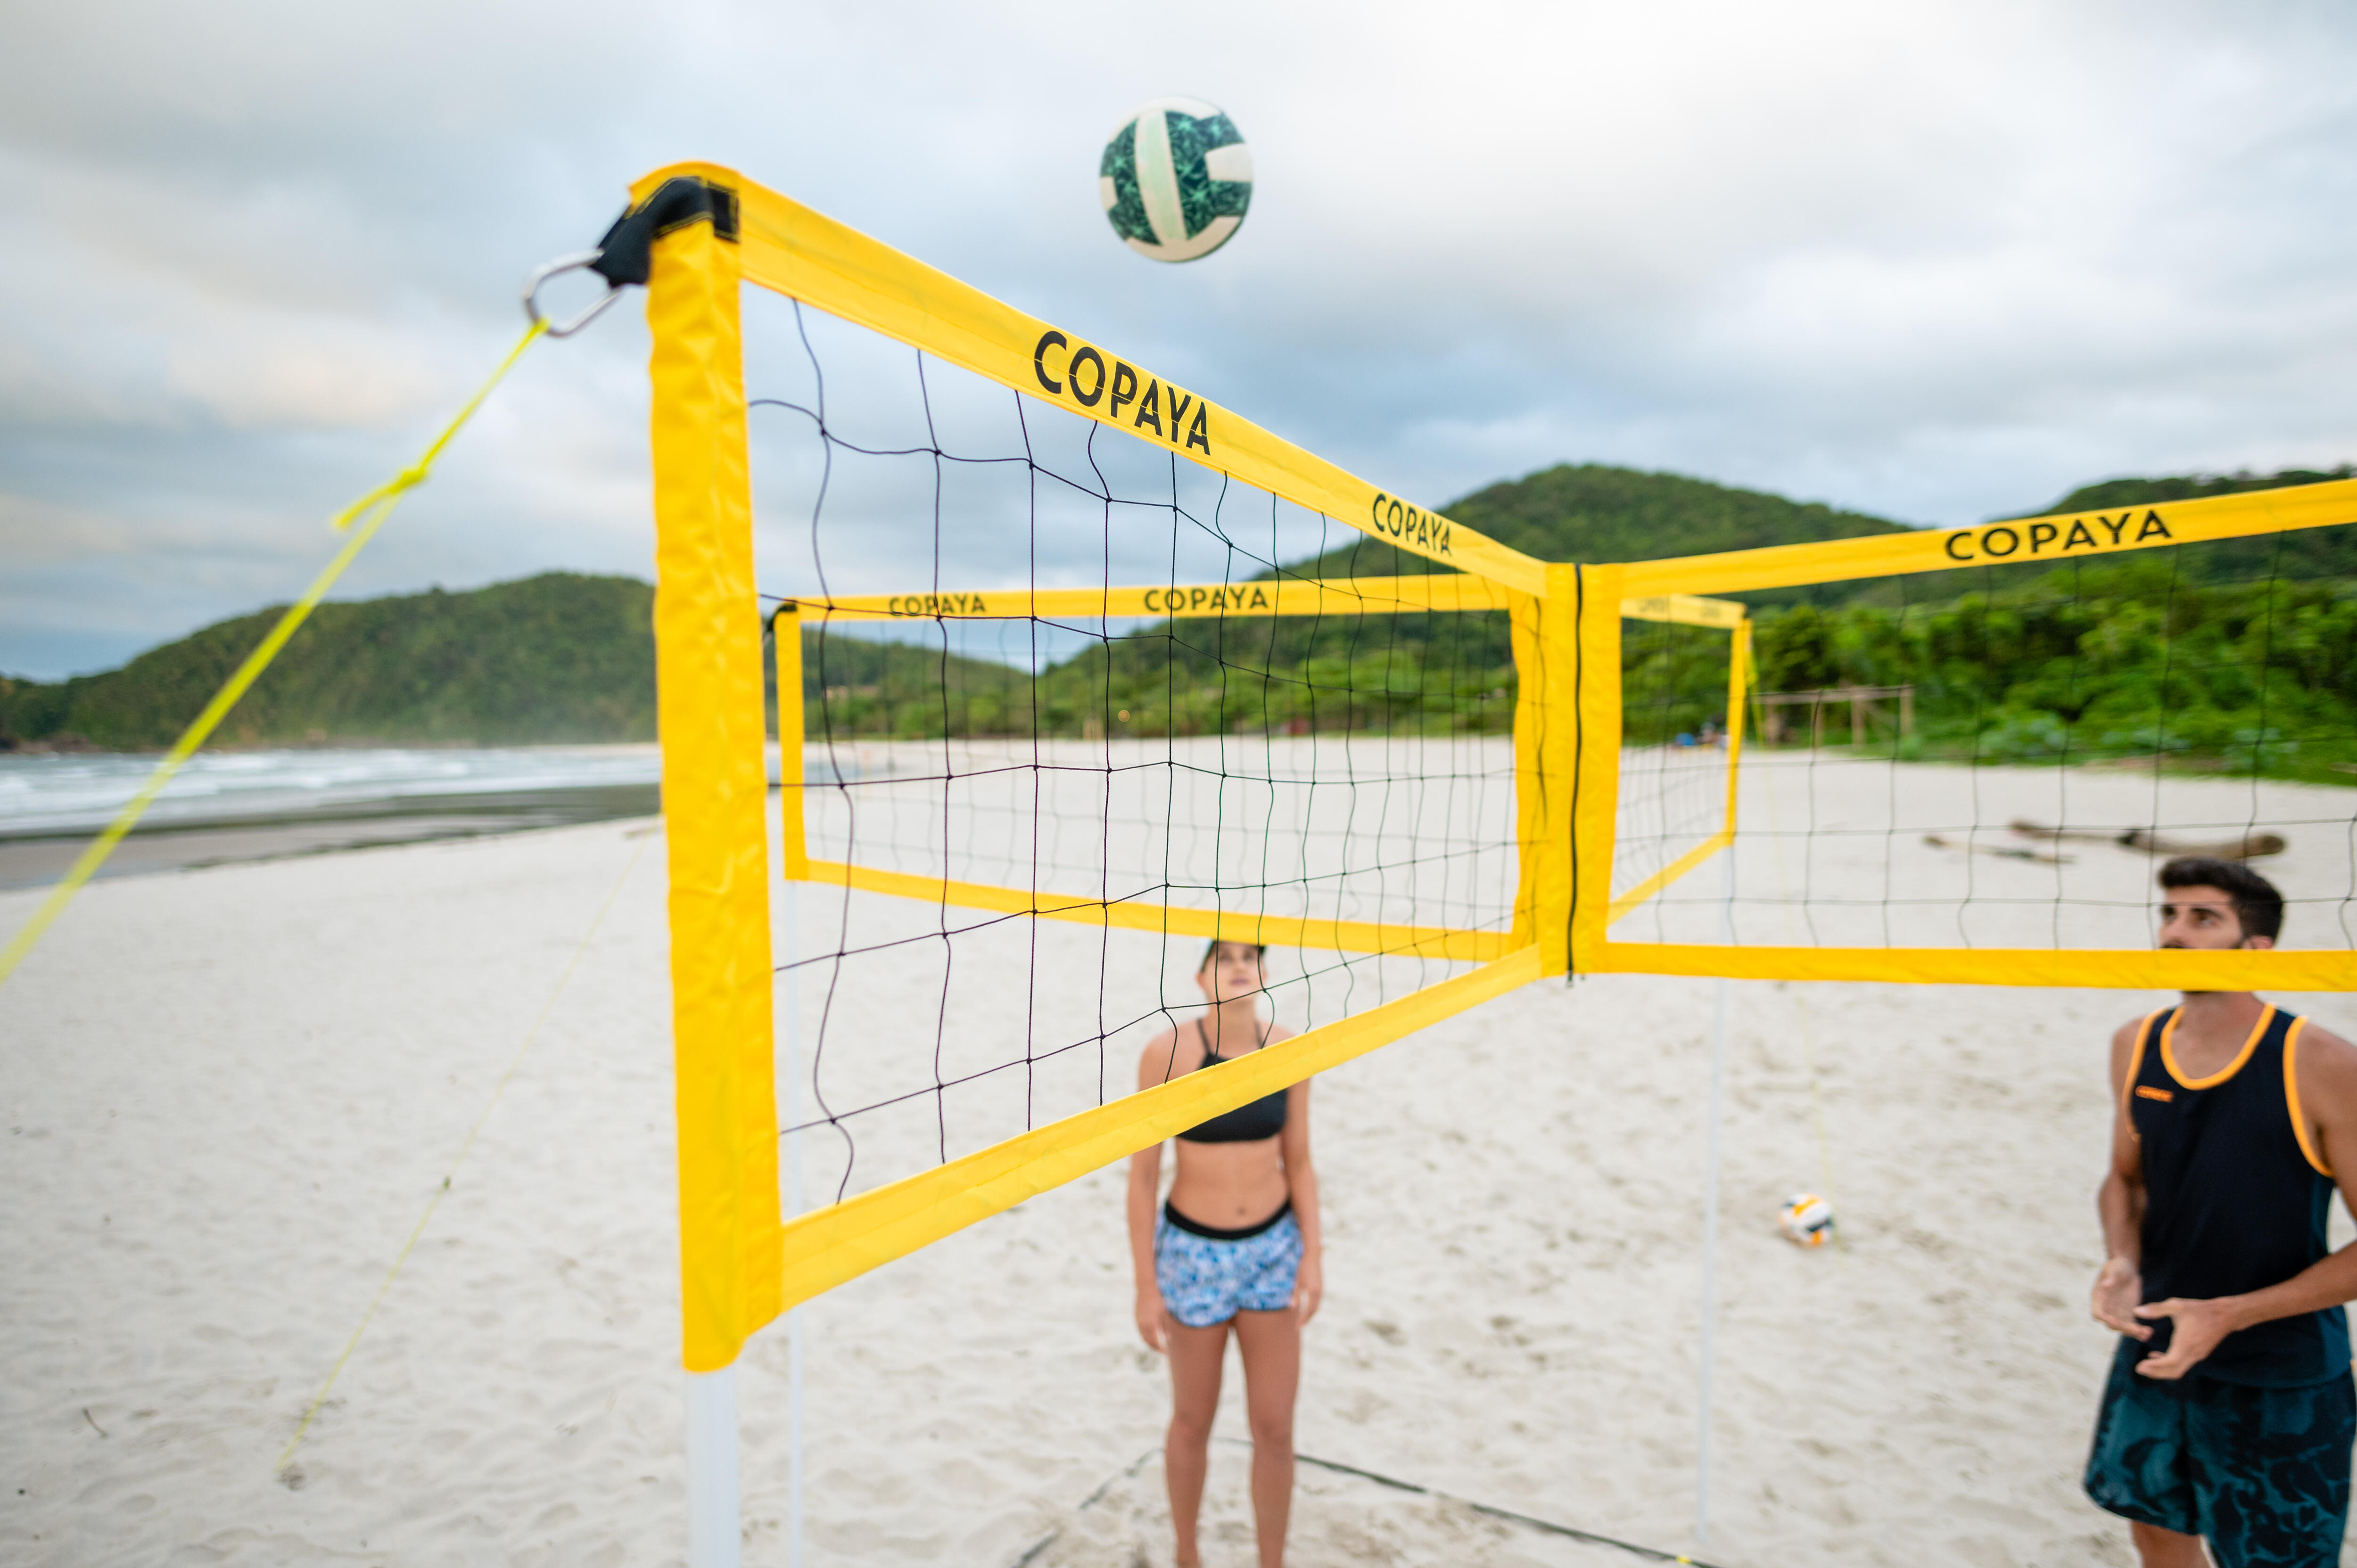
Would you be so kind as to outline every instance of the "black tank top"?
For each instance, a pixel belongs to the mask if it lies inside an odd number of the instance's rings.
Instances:
[[[2141,1026],[2128,1079],[2126,1106],[2139,1145],[2147,1203],[2142,1224],[2142,1300],[2217,1297],[2245,1293],[2285,1282],[2327,1255],[2326,1218],[2334,1187],[2298,1109],[2294,1064],[2302,1021],[2270,1005],[2233,1061],[2207,1078],[2187,1079],[2176,1069],[2171,1042],[2179,1008],[2155,1013]],[[2257,1325],[2227,1336],[2192,1372],[2226,1383],[2292,1387],[2345,1375],[2351,1362],[2345,1313],[2336,1306]],[[2164,1348],[2171,1324],[2160,1319],[2147,1351]]]
[[[1278,1135],[1286,1122],[1288,1108],[1287,1090],[1281,1090],[1216,1116],[1176,1134],[1179,1139],[1200,1143],[1255,1142]],[[1215,1055],[1200,1019],[1196,1025],[1206,1052],[1196,1071],[1232,1059]]]

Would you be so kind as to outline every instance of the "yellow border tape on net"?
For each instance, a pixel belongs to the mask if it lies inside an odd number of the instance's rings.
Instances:
[[[1519,944],[1506,934],[1467,929],[1425,927],[1201,909],[1128,899],[1105,899],[951,880],[933,875],[899,873],[832,861],[805,860],[807,881],[945,905],[1163,934],[1326,950],[1478,962],[1494,961]]]
[[[1181,387],[763,187],[722,166],[687,162],[653,172],[633,186],[633,201],[645,201],[669,178],[695,177],[737,194],[743,277],[754,283],[886,335],[1073,413],[1156,441],[1177,455],[1358,529],[1405,552],[1534,594],[1545,592],[1545,564],[1463,525],[1394,496]]]
[[[1436,574],[1428,576],[1257,580],[1232,583],[1065,589],[985,589],[797,599],[795,608],[815,619],[976,619],[1070,617],[1077,618],[1163,617],[1177,618],[1274,616],[1337,616],[1509,609],[1513,591],[1479,576]],[[1717,604],[1727,602],[1680,597],[1675,607]],[[1672,601],[1663,598],[1663,615],[1651,618],[1671,618]]]
[[[2004,521],[1955,529],[1913,531],[1863,538],[1627,564],[1621,567],[1623,591],[1633,596],[1733,592],[1980,566],[2052,564],[2183,543],[2357,522],[2357,478],[2276,489]]]
[[[785,756],[784,740],[802,729],[800,638],[781,633],[773,646],[781,756],[786,877],[962,907],[1126,929],[1298,947],[1482,962],[1493,961],[1530,940],[1497,932],[1197,909],[1126,898],[1112,900],[964,882],[808,858],[802,802],[803,782],[799,748]],[[1504,610],[1528,596],[1469,574],[1075,589],[952,591],[800,599],[780,607],[772,626],[799,627],[803,615],[821,620],[1027,618],[1032,617],[1275,617]],[[1648,618],[1723,625],[1729,602],[1678,596],[1657,599],[1631,613]]]
[[[177,741],[133,799],[83,852],[32,917],[0,953],[0,983],[5,981],[183,766],[279,653],[326,594],[387,520],[403,495],[425,481],[443,451],[540,334],[545,324],[537,322],[528,328],[497,368],[414,464],[336,514],[332,525],[350,532],[345,544],[233,673]]]

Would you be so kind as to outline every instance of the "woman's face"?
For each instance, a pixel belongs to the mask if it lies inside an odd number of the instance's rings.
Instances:
[[[1197,978],[1208,1001],[1214,1004],[1258,993],[1265,985],[1265,971],[1259,950],[1251,943],[1222,941],[1205,961]]]

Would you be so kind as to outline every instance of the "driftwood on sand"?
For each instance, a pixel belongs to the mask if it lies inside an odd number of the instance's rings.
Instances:
[[[2071,864],[2076,857],[2044,848],[1969,842],[1936,833],[1924,835],[1924,843],[1937,848],[1964,850],[1997,857],[2022,860],[2052,865]]]
[[[2199,856],[2233,860],[2246,860],[2282,854],[2287,846],[2286,839],[2274,832],[2253,832],[2230,840],[2206,841],[2175,837],[2155,830],[2135,829],[2123,831],[2058,828],[2018,818],[2008,825],[2014,833],[2053,842],[2106,843],[2155,855],[2170,856]]]

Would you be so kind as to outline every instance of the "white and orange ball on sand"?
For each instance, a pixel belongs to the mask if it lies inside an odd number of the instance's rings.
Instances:
[[[1809,1249],[1820,1248],[1828,1244],[1835,1236],[1835,1216],[1830,1201],[1813,1194],[1802,1193],[1789,1197],[1777,1213],[1778,1230],[1793,1244]]]

